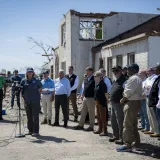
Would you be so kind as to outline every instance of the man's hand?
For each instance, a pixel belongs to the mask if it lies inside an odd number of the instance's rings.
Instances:
[[[84,97],[83,93],[81,96],[81,100],[83,101]]]
[[[124,97],[120,100],[120,104],[124,104],[125,102],[125,101],[129,100],[125,97]]]
[[[51,102],[55,101],[54,100],[54,95],[52,95],[50,99]]]

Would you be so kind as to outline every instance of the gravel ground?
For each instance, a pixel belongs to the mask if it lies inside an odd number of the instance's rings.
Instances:
[[[68,129],[61,127],[54,127],[46,125],[40,126],[40,137],[35,138],[31,136],[27,136],[24,138],[14,138],[15,135],[14,128],[18,134],[18,127],[15,128],[17,116],[16,118],[17,109],[11,110],[7,109],[7,115],[4,116],[5,121],[0,122],[0,156],[1,154],[0,160],[108,160],[136,160],[149,160],[153,159],[151,154],[156,153],[157,158],[153,158],[158,159],[160,155],[160,148],[157,147],[160,146],[160,142],[156,138],[152,139],[148,136],[141,133],[142,144],[141,148],[137,151],[133,150],[133,153],[120,153],[116,152],[115,148],[119,146],[109,142],[108,143],[109,137],[100,137],[90,132],[90,133],[82,131],[77,131],[73,130],[73,126],[78,125],[70,120]],[[21,111],[23,116],[22,119],[24,126],[22,123],[23,133],[27,132],[26,125],[26,120],[25,111]],[[63,124],[62,120],[62,116],[61,114],[60,119],[61,124]],[[109,126],[108,130],[111,134],[111,129]],[[41,121],[44,115],[40,115]],[[9,138],[13,132],[12,138],[10,140]],[[71,120],[74,117],[70,116]]]

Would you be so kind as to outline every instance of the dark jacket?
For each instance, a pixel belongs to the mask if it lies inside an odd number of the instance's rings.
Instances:
[[[158,96],[159,92],[159,88],[158,85],[160,80],[160,76],[158,76],[154,82],[150,91],[149,98],[149,107],[156,107],[157,104],[159,99]]]
[[[94,76],[93,75],[89,81],[88,82],[88,78],[85,79],[84,84],[84,88],[83,95],[87,98],[94,98],[94,94],[95,84]]]
[[[107,100],[105,96],[105,95],[107,92],[107,87],[103,80],[101,80],[97,85],[96,83],[94,95],[94,99],[99,102],[99,104],[103,106],[104,107],[108,106],[107,105]]]
[[[77,77],[75,74],[72,74],[72,76],[70,78],[69,75],[64,76],[70,81],[70,86],[73,87],[75,83],[75,81]],[[72,91],[70,92],[72,93],[76,93],[77,91],[77,89],[76,89]]]
[[[126,77],[122,74],[117,80],[113,82],[110,93],[110,100],[111,102],[120,103],[120,101],[123,96],[123,92],[124,90],[123,85],[126,80]]]

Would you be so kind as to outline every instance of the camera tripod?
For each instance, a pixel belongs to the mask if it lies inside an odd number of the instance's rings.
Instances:
[[[18,138],[22,138],[26,136],[23,134],[22,135],[21,124],[21,109],[20,104],[18,107],[17,105],[19,112],[18,110],[19,115],[18,113],[19,125],[19,134],[18,134],[14,137]],[[18,90],[17,91],[16,89],[15,94],[18,94]]]

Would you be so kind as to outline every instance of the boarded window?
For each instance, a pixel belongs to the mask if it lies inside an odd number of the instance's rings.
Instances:
[[[112,78],[112,58],[108,58],[108,62],[107,65],[108,63],[107,72],[107,76],[110,78]]]
[[[101,58],[99,58],[99,69],[102,68],[104,68],[103,61],[103,59]]]
[[[135,63],[135,54],[133,53],[129,53],[128,56],[128,65]]]
[[[117,56],[116,58],[116,62],[117,66],[121,66],[122,68],[123,64],[123,60],[122,56]]]
[[[66,74],[66,61],[61,63],[61,67],[64,71]]]
[[[81,19],[80,22],[80,39],[89,39],[98,40],[102,40],[103,38],[103,24],[102,19]]]
[[[50,72],[51,79],[53,79],[54,70],[53,65],[51,65]]]
[[[65,46],[66,40],[66,24],[64,23],[61,27],[61,45],[64,46]]]

